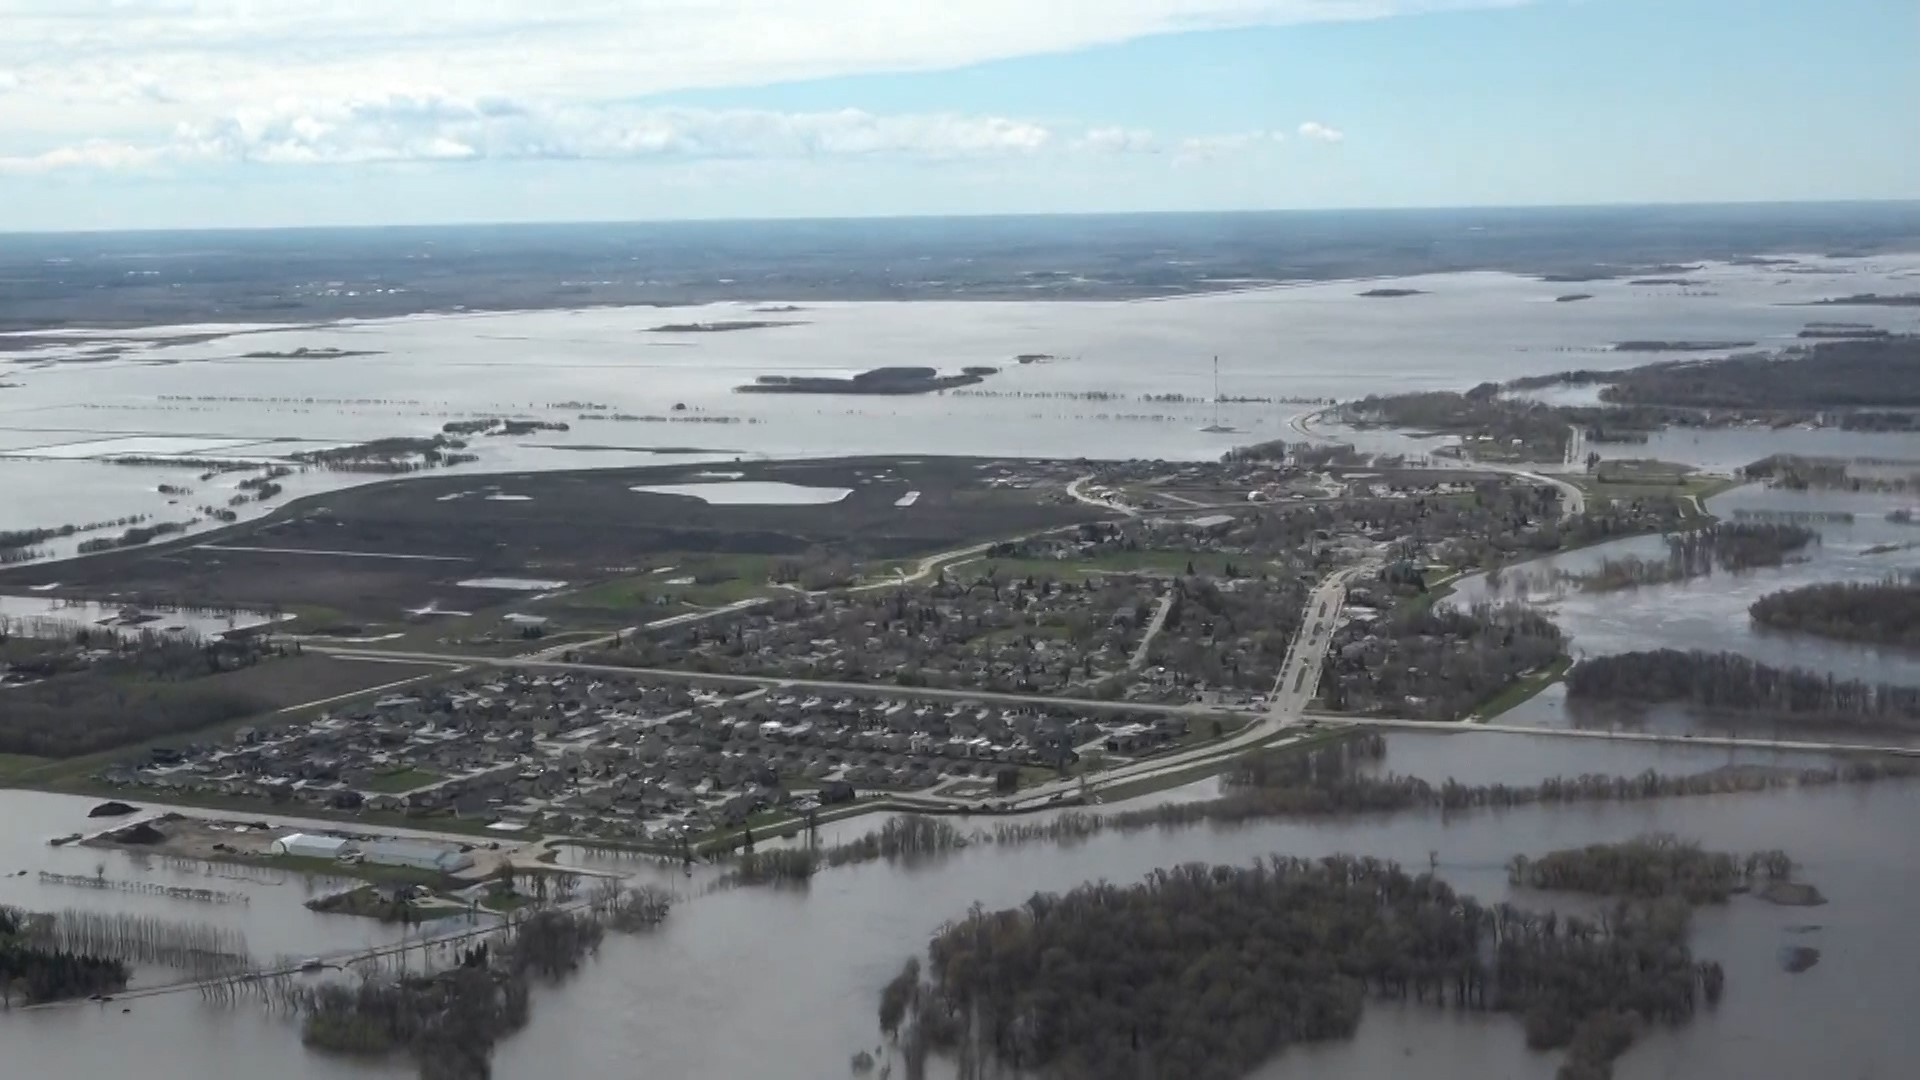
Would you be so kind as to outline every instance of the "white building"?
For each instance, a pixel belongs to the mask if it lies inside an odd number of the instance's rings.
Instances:
[[[363,850],[363,860],[369,864],[408,867],[451,874],[472,867],[472,856],[452,848],[426,843],[398,840],[382,840],[369,843]]]
[[[315,834],[293,833],[272,841],[269,847],[270,854],[313,858],[336,859],[348,852],[350,842],[341,838]]]

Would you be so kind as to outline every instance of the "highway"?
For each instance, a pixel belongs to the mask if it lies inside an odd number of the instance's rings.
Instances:
[[[1693,735],[1627,730],[1602,730],[1571,728],[1553,728],[1493,723],[1451,723],[1317,713],[1308,715],[1308,719],[1333,725],[1461,735],[1476,734],[1514,734],[1566,738],[1813,753],[1857,753],[1920,757],[1920,746],[1886,746],[1770,739],[1702,734]]]

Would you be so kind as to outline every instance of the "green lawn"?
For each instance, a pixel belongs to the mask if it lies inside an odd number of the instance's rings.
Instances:
[[[6,778],[18,773],[44,766],[48,763],[50,759],[25,755],[9,754],[0,754],[0,778]]]
[[[1570,479],[1593,499],[1619,501],[1640,498],[1674,497],[1683,498],[1690,495],[1702,501],[1736,486],[1738,482],[1730,478],[1695,473],[1676,480],[1626,480],[1622,481],[1602,480],[1590,475]]]
[[[558,596],[549,602],[552,606],[626,613],[637,609],[658,610],[667,616],[685,610],[684,605],[699,607],[722,606],[747,599],[772,595],[780,590],[768,579],[774,559],[766,555],[717,555],[660,556],[660,565],[673,567],[663,572],[648,572],[622,577]],[[670,584],[688,578],[701,579],[693,583]]]
[[[377,775],[365,786],[367,791],[386,794],[397,794],[411,791],[445,779],[443,775],[422,769],[410,767]]]
[[[236,855],[210,857],[208,861],[232,862],[245,865],[277,868],[299,873],[354,878],[376,883],[424,885],[437,888],[445,884],[446,876],[436,872],[407,867],[376,865],[365,863],[346,863],[334,859],[284,855]]]
[[[1546,668],[1522,677],[1502,691],[1487,700],[1472,715],[1473,721],[1484,722],[1490,720],[1532,698],[1563,677],[1572,664],[1571,657],[1563,655]]]

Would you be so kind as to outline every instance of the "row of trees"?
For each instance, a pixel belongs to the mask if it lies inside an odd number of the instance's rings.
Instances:
[[[1686,580],[1711,574],[1717,569],[1735,572],[1782,565],[1786,557],[1820,540],[1820,534],[1798,524],[1737,523],[1712,525],[1708,528],[1667,535],[1668,556],[1662,561],[1634,557],[1605,559],[1596,572],[1581,579],[1585,588],[1592,592]]]
[[[35,939],[36,917],[15,909],[0,906],[0,1005],[10,1009],[15,1003],[34,1004],[119,991],[125,987],[130,974],[126,965],[120,960],[37,943]]]
[[[1920,585],[1910,580],[1891,579],[1873,583],[1822,583],[1769,594],[1756,601],[1749,610],[1753,622],[1771,629],[1810,633],[1834,639],[1885,645],[1920,647]]]
[[[456,968],[426,976],[363,979],[356,985],[331,982],[291,989],[291,1005],[301,1013],[303,1042],[316,1049],[359,1055],[381,1055],[405,1050],[416,1061],[422,1080],[469,1080],[490,1075],[489,1059],[497,1040],[523,1027],[529,1018],[531,980],[536,976],[555,978],[571,973],[600,943],[603,929],[592,914],[542,910],[514,923],[503,945],[485,943],[463,952]]]
[[[1510,884],[1543,890],[1576,892],[1641,900],[1676,897],[1693,904],[1720,903],[1758,883],[1790,879],[1793,861],[1779,849],[1741,855],[1703,850],[1699,845],[1667,834],[1653,834],[1623,842],[1560,850],[1538,858],[1516,855],[1508,866]]]
[[[172,967],[201,977],[242,970],[251,962],[244,933],[205,922],[184,922],[128,913],[68,909],[33,919],[29,937],[34,944],[66,952]]]
[[[984,1075],[989,1064],[1070,1080],[1124,1076],[1238,1077],[1290,1044],[1352,1036],[1368,995],[1523,1017],[1531,1045],[1544,1049],[1579,1043],[1580,1068],[1604,1070],[1642,1022],[1681,1023],[1718,998],[1723,977],[1717,965],[1696,962],[1687,945],[1689,920],[1686,905],[1620,906],[1595,918],[1543,916],[1458,895],[1442,881],[1375,860],[1336,856],[1318,861],[1275,857],[1246,868],[1193,864],[1155,871],[1138,885],[1088,884],[1063,895],[1038,894],[1021,907],[990,913],[979,907],[932,938],[925,978],[910,968],[883,992],[881,1021],[906,1048],[907,1076],[921,1075],[928,1049],[951,1050],[960,1060],[961,1076]]]
[[[746,846],[721,884],[746,886],[805,882],[820,869],[885,859],[889,861],[930,857],[965,847],[971,839],[945,819],[909,814],[898,816],[848,842],[822,848],[812,845],[810,834],[808,846],[753,850],[750,829],[746,837]]]
[[[1004,822],[982,838],[998,843],[1075,842],[1107,831],[1126,832],[1213,823],[1230,824],[1285,817],[1419,810],[1442,812],[1595,801],[1632,801],[1863,783],[1920,776],[1920,763],[1890,759],[1858,760],[1830,767],[1798,770],[1725,768],[1675,777],[1649,770],[1632,778],[1594,774],[1549,778],[1532,785],[1495,784],[1473,785],[1450,779],[1438,784],[1414,777],[1373,775],[1360,767],[1379,753],[1368,748],[1372,735],[1347,746],[1323,747],[1302,755],[1282,751],[1245,757],[1224,775],[1225,794],[1214,799],[1106,813],[1070,812],[1042,822]]]
[[[1920,727],[1920,687],[1838,679],[1830,673],[1772,667],[1738,654],[1664,649],[1587,659],[1569,671],[1567,682],[1569,700],[1623,703],[1634,706],[1677,701],[1711,710],[1832,725]]]

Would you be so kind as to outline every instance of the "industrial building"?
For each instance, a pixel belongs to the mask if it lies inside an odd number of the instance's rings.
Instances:
[[[362,851],[363,860],[369,864],[406,867],[452,874],[469,868],[475,863],[470,855],[453,848],[421,842],[398,840],[380,840],[367,844]]]
[[[327,859],[338,859],[350,850],[350,843],[342,838],[316,834],[293,833],[272,841],[269,848],[270,854]]]

